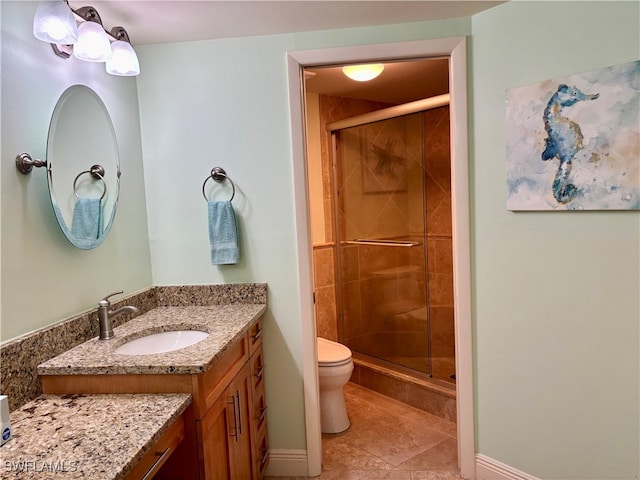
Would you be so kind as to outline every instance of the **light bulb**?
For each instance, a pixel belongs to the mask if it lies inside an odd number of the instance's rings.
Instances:
[[[130,43],[118,39],[111,44],[111,56],[106,63],[106,70],[108,74],[123,76],[137,76],[140,72],[139,62],[136,54]]]
[[[104,62],[111,56],[111,47],[109,39],[102,26],[98,23],[91,21],[87,21],[78,26],[78,40],[73,49],[73,55],[77,58],[85,61],[94,62]]]
[[[33,33],[35,37],[42,41],[54,44],[75,44],[78,39],[78,30],[74,15],[65,2],[59,1],[48,2],[38,7],[34,18],[33,29]]]

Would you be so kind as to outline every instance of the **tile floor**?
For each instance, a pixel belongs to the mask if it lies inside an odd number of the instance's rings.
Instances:
[[[345,394],[351,425],[347,431],[339,434],[323,434],[322,442],[323,456],[323,474],[315,480],[460,480],[457,464],[456,427],[455,423],[430,414],[352,383],[347,383]],[[283,477],[273,477],[273,480],[283,480]]]

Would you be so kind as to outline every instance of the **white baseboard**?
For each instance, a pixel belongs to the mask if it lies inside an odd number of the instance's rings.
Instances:
[[[269,453],[269,464],[267,468],[266,475],[276,477],[280,476],[285,477],[308,476],[307,461],[307,450],[271,449]],[[482,454],[476,454],[476,471],[475,480],[541,480]]]
[[[491,458],[481,454],[476,454],[476,480],[541,480],[537,478],[511,467]]]
[[[304,477],[308,475],[308,467],[307,450],[277,449],[270,449],[269,454],[269,463],[266,471],[266,475],[276,477],[280,476],[287,477]]]

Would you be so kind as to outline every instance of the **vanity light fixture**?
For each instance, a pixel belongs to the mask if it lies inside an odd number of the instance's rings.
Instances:
[[[342,69],[343,73],[348,77],[353,80],[362,82],[371,80],[375,78],[381,74],[384,69],[384,65],[380,63],[376,64],[364,64],[344,66]]]
[[[109,32],[104,28],[101,18],[96,9],[90,6],[85,6],[75,10],[70,7],[67,0],[52,0],[39,7],[34,18],[34,36],[43,41],[50,43],[55,53],[62,58],[68,58],[72,55],[80,60],[92,62],[106,62],[106,71],[110,74],[122,76],[134,76],[140,73],[138,58],[130,42],[129,36],[124,28],[120,26],[114,27]],[[80,24],[76,27],[76,17],[81,19]]]

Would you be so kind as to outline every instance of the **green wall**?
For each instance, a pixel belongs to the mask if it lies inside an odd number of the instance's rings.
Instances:
[[[265,319],[265,357],[270,369],[266,386],[269,399],[269,431],[271,448],[305,450],[304,406],[302,372],[300,287],[297,276],[296,229],[307,227],[295,224],[293,193],[291,142],[286,55],[287,51],[468,35],[470,19],[453,20],[390,26],[142,46],[138,49],[143,72],[138,79],[150,237],[154,285],[232,282],[267,282],[269,290],[269,310]],[[213,166],[222,166],[236,184],[236,197],[233,202],[239,221],[242,260],[238,266],[215,267],[210,264],[206,204],[201,192],[202,184]],[[221,185],[212,190],[216,199],[228,199],[228,191]]]
[[[506,210],[505,153],[505,93],[506,89],[640,59],[640,2],[522,2],[518,0],[472,17],[470,112],[474,306],[478,452],[542,479],[638,479],[640,447],[639,440],[640,212],[510,212]]]
[[[119,289],[129,294],[151,286],[151,273],[142,163],[136,79],[107,75],[102,64],[93,64],[72,58],[65,60],[55,56],[49,45],[36,39],[32,33],[33,17],[39,2],[1,1],[0,5],[2,34],[1,69],[1,236],[1,339],[7,340],[96,307],[99,299]],[[121,182],[120,205],[111,234],[99,248],[88,251],[79,250],[70,244],[56,223],[49,199],[45,168],[35,169],[26,177],[15,169],[15,156],[21,152],[29,152],[33,158],[46,158],[47,136],[51,115],[61,93],[73,84],[87,85],[99,94],[110,113],[117,136],[122,174]]]
[[[299,290],[295,261],[295,226],[294,216],[286,64],[286,51],[470,35],[469,61],[471,190],[477,444],[477,452],[542,479],[631,479],[640,475],[640,353],[640,220],[638,212],[514,213],[506,211],[504,112],[505,89],[639,59],[640,4],[636,2],[512,2],[467,19],[283,35],[137,47],[143,72],[137,80],[107,76],[101,66],[56,58],[47,45],[32,38],[31,23],[37,2],[2,2],[2,153],[1,182],[2,339],[8,339],[93,307],[102,295],[120,289],[132,292],[152,285],[259,281],[270,284],[265,347],[269,370],[268,381],[270,440],[273,449],[305,449],[301,355]],[[119,213],[109,239],[96,250],[85,252],[70,246],[54,222],[43,170],[24,178],[14,169],[14,156],[23,150],[40,157],[44,156],[49,118],[59,94],[74,82],[88,85],[101,95],[115,120],[122,158],[123,178]],[[199,189],[212,166],[223,166],[239,188],[234,204],[240,218],[243,260],[237,267],[214,267],[209,264],[205,205]]]

